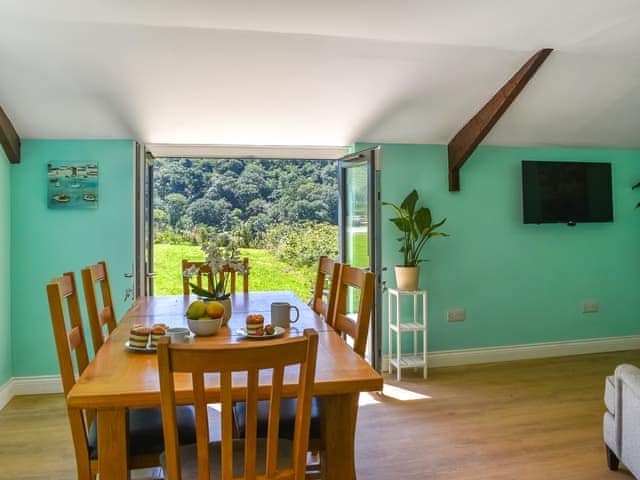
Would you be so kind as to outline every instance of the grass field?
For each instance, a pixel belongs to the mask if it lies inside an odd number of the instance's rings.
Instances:
[[[293,291],[303,300],[308,300],[315,282],[316,266],[306,267],[293,267],[279,260],[269,250],[253,249],[241,249],[241,257],[249,257],[250,274],[249,291],[286,290]],[[154,294],[163,295],[182,294],[182,278],[181,263],[182,259],[197,261],[204,260],[204,254],[198,245],[156,243],[154,247],[154,270],[156,274],[154,282]],[[363,266],[368,265],[367,242],[367,233],[355,233],[352,265]]]
[[[309,299],[311,295],[310,291],[313,287],[316,271],[316,266],[305,268],[297,268],[280,261],[267,250],[251,249],[241,249],[241,255],[249,258],[250,276],[249,287],[250,291],[281,290],[287,290],[294,291],[299,297],[305,301]],[[154,244],[154,270],[156,274],[154,282],[154,294],[161,295],[182,294],[182,277],[181,264],[182,258],[195,261],[204,260],[204,255],[199,246],[188,245]]]
[[[364,232],[357,232],[352,234],[353,240],[353,252],[352,254],[351,265],[361,267],[366,267],[370,265],[368,251],[368,234]]]

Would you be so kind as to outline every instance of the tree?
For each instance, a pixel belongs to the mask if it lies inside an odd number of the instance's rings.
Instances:
[[[179,193],[171,193],[167,195],[165,201],[166,209],[168,216],[169,220],[169,224],[175,229],[179,222],[185,211],[185,208],[188,202],[186,197]]]
[[[161,232],[166,231],[169,224],[169,218],[168,214],[164,211],[160,209],[156,208],[153,212],[154,230]]]
[[[194,225],[199,224],[203,224],[209,226],[215,226],[225,230],[231,229],[233,221],[232,209],[230,203],[223,199],[217,200],[212,200],[203,198],[193,201],[186,210],[186,214],[191,220]]]

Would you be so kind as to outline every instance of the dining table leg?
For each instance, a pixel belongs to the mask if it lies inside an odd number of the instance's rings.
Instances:
[[[321,405],[322,430],[324,449],[321,453],[321,463],[325,480],[356,480],[355,459],[355,435],[359,393],[320,397]]]
[[[97,419],[99,476],[100,480],[129,480],[130,476],[130,471],[128,465],[128,445],[127,430],[126,426],[127,422],[127,410],[124,408],[106,408],[97,410]]]

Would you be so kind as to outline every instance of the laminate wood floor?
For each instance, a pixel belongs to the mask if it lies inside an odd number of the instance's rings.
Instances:
[[[619,472],[611,472],[607,469],[602,438],[603,393],[604,379],[620,363],[640,364],[640,351],[610,353],[470,366],[430,369],[428,381],[409,374],[401,383],[387,377],[384,394],[363,394],[359,411],[356,448],[358,478],[362,480],[431,479],[483,480],[487,479],[550,480],[588,480],[629,479],[633,477],[622,466]],[[74,455],[62,395],[17,396],[0,413],[0,480],[32,479],[66,480],[75,478]],[[136,472],[134,479],[160,478],[162,473],[156,469]]]
[[[386,383],[398,389],[378,399],[380,403],[362,406],[359,411],[357,437],[357,465],[359,478],[370,480],[396,479],[517,480],[601,480],[634,478],[622,467],[617,473],[607,470],[602,435],[602,419],[605,409],[603,399],[605,377],[620,363],[640,364],[640,351],[610,353],[458,367],[430,369],[428,380],[410,378],[399,383],[388,379]],[[400,398],[414,396],[415,400],[393,399],[392,394]]]

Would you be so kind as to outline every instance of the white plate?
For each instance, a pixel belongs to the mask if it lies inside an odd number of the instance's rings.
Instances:
[[[246,328],[241,328],[237,330],[237,333],[248,338],[255,339],[269,339],[278,337],[284,334],[286,330],[282,327],[276,326],[274,329],[274,333],[270,335],[262,335],[248,334]]]
[[[156,349],[158,348],[147,345],[147,347],[139,347],[131,346],[127,340],[125,343],[125,349],[129,351],[143,353],[154,353],[158,350]]]

